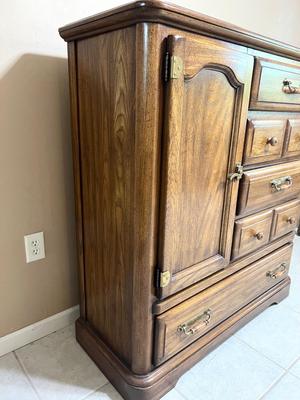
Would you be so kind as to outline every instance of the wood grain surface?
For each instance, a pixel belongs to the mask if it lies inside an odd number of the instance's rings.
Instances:
[[[83,214],[86,291],[86,317],[91,325],[124,361],[131,363],[131,345],[132,281],[127,276],[131,274],[133,214],[132,204],[134,197],[134,136],[128,133],[134,132],[135,116],[135,64],[135,53],[134,49],[135,37],[135,28],[123,30],[77,42],[79,118],[83,201]],[[95,54],[101,55],[101,64]]]
[[[272,240],[284,235],[289,232],[294,231],[299,226],[300,214],[300,200],[299,199],[277,206],[274,210],[274,218],[272,231],[271,236]]]
[[[255,64],[251,95],[250,109],[261,110],[275,110],[298,111],[300,110],[300,94],[290,93],[285,93],[283,90],[283,82],[286,80],[291,81],[292,86],[300,87],[300,66],[299,62],[296,67],[294,64],[290,65],[286,62],[278,62],[273,60],[257,58]]]
[[[126,5],[62,28],[60,33],[68,43],[70,85],[81,315],[76,327],[77,339],[126,400],[157,400],[173,387],[180,376],[205,355],[265,308],[287,296],[290,283],[288,272],[293,239],[300,220],[300,95],[283,93],[282,80],[289,79],[294,85],[300,77],[300,53],[297,49],[166,3],[147,0]],[[170,279],[163,288],[158,278],[165,272],[170,272]],[[236,175],[238,164],[243,164],[244,174]]]
[[[248,56],[224,45],[204,38],[169,36],[168,52],[183,59],[184,69],[179,79],[171,79],[167,85],[165,113],[168,117],[165,120],[163,149],[161,207],[159,242],[159,266],[162,271],[169,271],[172,277],[171,282],[167,287],[161,289],[160,294],[162,298],[182,288],[182,283],[191,284],[227,266],[230,259],[233,223],[237,197],[238,182],[228,180],[228,174],[235,170],[236,163],[241,161],[241,153],[243,144],[252,68],[252,59]],[[184,279],[189,274],[191,281]]]
[[[234,236],[233,240],[232,253],[232,258],[235,259],[256,250],[261,247],[269,243],[273,218],[273,209],[254,214],[245,218],[240,219],[235,222]]]
[[[238,214],[241,215],[249,213],[258,210],[266,208],[279,203],[299,196],[300,192],[300,160],[288,163],[247,171],[244,175],[240,185],[240,189],[238,209]],[[277,191],[272,185],[273,180],[289,177],[293,178],[292,179],[291,183],[284,183],[282,186],[282,190]]]
[[[262,259],[239,272],[211,287],[183,303],[161,315],[156,318],[156,343],[154,359],[155,364],[159,364],[164,361],[202,336],[222,321],[230,316],[261,294],[276,284],[287,276],[290,261],[292,246],[288,245],[274,253]],[[286,271],[276,279],[272,279],[267,273],[280,267],[284,262],[286,265]],[[195,333],[186,334],[178,329],[180,326],[191,322],[191,327],[195,329]],[[195,320],[203,315],[203,318],[195,322]],[[206,316],[209,310],[209,318]]]

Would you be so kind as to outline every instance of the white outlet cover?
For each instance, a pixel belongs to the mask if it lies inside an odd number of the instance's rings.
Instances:
[[[45,258],[44,236],[43,232],[39,232],[24,236],[25,249],[26,257],[26,262],[28,263],[39,260]]]

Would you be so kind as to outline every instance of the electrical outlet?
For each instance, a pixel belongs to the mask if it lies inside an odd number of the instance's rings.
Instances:
[[[39,232],[37,233],[36,233],[24,236],[25,248],[26,258],[26,262],[28,263],[39,260],[45,258],[44,236],[43,232]]]

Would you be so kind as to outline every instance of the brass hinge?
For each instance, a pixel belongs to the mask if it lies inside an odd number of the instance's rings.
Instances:
[[[244,173],[244,170],[242,165],[240,164],[242,163],[237,163],[235,168],[235,172],[228,175],[228,178],[230,181],[239,180],[241,179]]]
[[[156,287],[161,288],[163,288],[167,286],[170,282],[170,280],[171,276],[170,271],[162,271],[159,269],[157,269],[157,276],[156,283]]]
[[[169,52],[166,52],[165,56],[164,71],[164,81],[167,82],[171,79],[179,79],[183,72],[183,62],[182,58],[179,57],[174,55],[171,56]]]

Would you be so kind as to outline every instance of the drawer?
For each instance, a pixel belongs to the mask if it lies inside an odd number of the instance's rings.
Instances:
[[[300,200],[297,199],[288,203],[279,206],[275,208],[274,213],[274,219],[271,237],[272,240],[282,236],[294,230],[298,227],[299,223],[300,215]]]
[[[300,118],[296,118],[292,119],[292,118],[287,120],[287,124],[286,135],[284,150],[283,155],[285,157],[295,157],[300,155]]]
[[[286,119],[280,118],[267,119],[253,118],[250,117],[247,124],[246,139],[244,155],[244,165],[248,165],[281,159],[283,148],[287,123]]]
[[[279,160],[288,160],[288,158],[299,158],[300,154],[300,114],[296,113],[265,112],[259,111],[249,111],[248,116],[243,163],[246,166],[256,164],[270,163]]]
[[[281,110],[300,111],[300,63],[285,63],[262,58],[256,58],[255,63],[254,73],[251,94],[250,109],[273,110]]]
[[[237,215],[243,215],[255,210],[266,208],[277,204],[284,201],[289,200],[298,196],[300,192],[300,161],[296,161],[270,167],[266,167],[245,172],[240,182],[238,203],[237,210]]]
[[[287,276],[291,254],[292,245],[290,244],[283,247],[270,255],[265,257],[207,289],[190,299],[158,316],[155,325],[155,341],[154,364],[157,365],[174,355],[205,334],[211,329],[229,317]]]
[[[268,210],[239,220],[235,222],[234,234],[232,252],[232,258],[235,259],[251,252],[265,245],[269,242],[270,238],[271,229],[273,218],[273,210]]]

